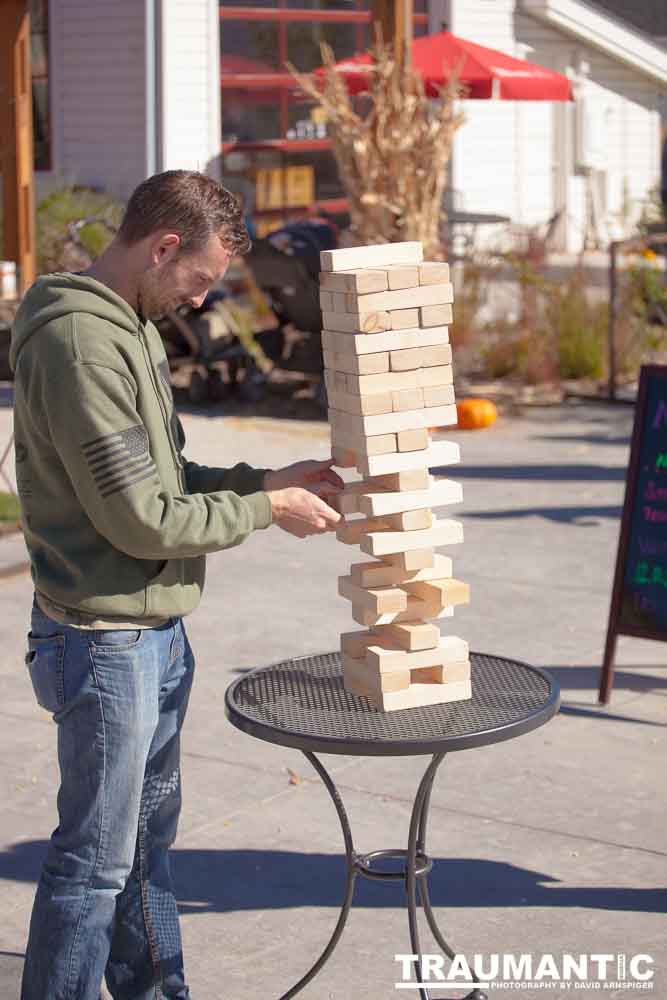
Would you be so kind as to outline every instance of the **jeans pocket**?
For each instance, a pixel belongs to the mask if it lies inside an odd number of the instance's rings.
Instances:
[[[131,649],[139,645],[143,637],[145,629],[104,629],[102,630],[94,630],[92,634],[91,645],[97,651],[125,649]]]
[[[57,634],[45,637],[39,637],[29,633],[28,638],[28,649],[25,659],[37,702],[43,708],[52,713],[56,713],[64,705],[64,665],[65,635]]]

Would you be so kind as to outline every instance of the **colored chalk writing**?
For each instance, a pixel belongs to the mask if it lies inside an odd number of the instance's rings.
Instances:
[[[664,477],[667,467],[667,367],[651,366],[642,370],[643,388],[635,416],[632,451],[623,517],[622,543],[618,551],[623,564],[615,585],[619,587],[617,632],[667,639],[667,481]]]

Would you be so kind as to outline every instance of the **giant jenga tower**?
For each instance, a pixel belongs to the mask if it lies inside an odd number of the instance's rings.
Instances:
[[[320,300],[323,316],[323,348],[334,461],[340,467],[355,467],[363,479],[348,483],[336,502],[345,518],[337,528],[338,540],[358,546],[375,560],[352,564],[350,574],[339,579],[339,593],[351,602],[353,619],[366,629],[341,635],[345,688],[368,699],[377,709],[392,710],[471,698],[468,643],[453,635],[442,636],[433,619],[452,617],[454,605],[469,601],[468,585],[452,578],[452,559],[433,550],[463,541],[462,525],[454,519],[435,519],[431,508],[462,501],[461,485],[449,479],[434,480],[428,469],[459,462],[459,445],[448,441],[431,442],[430,429],[457,423],[448,328],[452,320],[453,291],[447,263],[424,262],[421,243],[407,242],[321,252]]]

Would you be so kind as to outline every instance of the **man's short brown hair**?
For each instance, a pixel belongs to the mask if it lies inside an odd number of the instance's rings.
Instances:
[[[199,172],[183,170],[170,170],[149,177],[138,186],[130,197],[119,231],[120,240],[129,246],[160,230],[168,230],[180,235],[182,251],[202,250],[211,236],[218,236],[223,246],[233,254],[247,253],[251,245],[243,219],[242,211],[234,195],[215,180]]]

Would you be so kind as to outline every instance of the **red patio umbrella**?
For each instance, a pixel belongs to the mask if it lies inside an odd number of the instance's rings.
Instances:
[[[411,55],[413,69],[422,75],[427,96],[437,97],[440,89],[454,71],[458,71],[460,82],[465,89],[465,98],[487,99],[567,101],[572,99],[571,83],[567,77],[542,66],[518,59],[443,31],[415,39],[412,44]],[[364,53],[335,63],[335,69],[344,76],[350,93],[357,94],[368,90],[370,71],[373,61],[372,54]],[[324,76],[325,68],[320,66],[314,75],[320,78]]]

